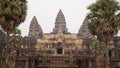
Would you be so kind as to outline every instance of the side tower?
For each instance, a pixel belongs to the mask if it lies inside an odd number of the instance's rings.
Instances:
[[[29,30],[29,36],[31,37],[35,37],[37,39],[42,39],[43,35],[43,32],[41,26],[39,25],[37,20],[35,16],[34,16],[31,22]]]
[[[81,40],[90,39],[95,39],[95,35],[94,37],[90,32],[88,28],[88,23],[89,23],[87,19],[85,19],[83,23],[78,32],[78,38],[83,39]]]
[[[57,15],[55,24],[55,28],[53,28],[53,34],[56,34],[59,30],[63,30],[61,31],[65,34],[69,33],[68,32],[68,28],[66,28],[66,23],[64,15],[62,12],[62,10],[60,9]]]
[[[93,36],[90,32],[88,28],[88,23],[89,23],[87,19],[85,19],[83,23],[78,32],[78,38],[83,40],[83,43],[82,41],[85,51],[85,52],[89,54],[90,50],[90,45],[91,45],[93,40],[95,40],[95,36]]]

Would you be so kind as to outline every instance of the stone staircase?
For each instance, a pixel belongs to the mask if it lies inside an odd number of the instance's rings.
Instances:
[[[50,68],[65,68],[65,64],[64,57],[62,56],[56,56],[52,57],[52,60],[50,66],[51,64]]]

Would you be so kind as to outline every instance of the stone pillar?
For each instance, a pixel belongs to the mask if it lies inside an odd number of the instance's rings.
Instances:
[[[64,56],[65,52],[64,47],[62,53]]]
[[[89,60],[89,68],[92,68],[92,60]]]
[[[2,59],[0,59],[0,67],[2,67]]]
[[[101,55],[96,58],[97,68],[104,68],[104,61],[102,56]]]
[[[115,51],[116,50],[112,51],[112,57],[115,57]]]
[[[80,68],[85,68],[86,62],[85,64],[86,60],[84,59],[82,59],[82,60],[81,64],[82,62],[82,67]]]
[[[35,68],[35,60],[33,58],[32,63],[32,68]]]
[[[25,68],[28,68],[28,65],[29,63],[27,58],[25,61]]]
[[[57,54],[57,49],[53,50],[55,51],[55,54]]]

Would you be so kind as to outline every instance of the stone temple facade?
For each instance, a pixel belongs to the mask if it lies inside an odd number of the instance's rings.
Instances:
[[[35,38],[37,41],[37,43],[33,45],[26,44],[28,43],[22,45],[21,50],[20,56],[21,55],[29,55],[33,56],[34,54],[34,59],[33,57],[30,61],[30,59],[28,59],[29,61],[27,62],[32,64],[34,65],[29,65],[28,63],[27,67],[34,68],[80,68],[79,64],[78,63],[78,59],[79,61],[81,56],[82,58],[82,55],[91,55],[90,52],[88,52],[84,51],[86,47],[87,46],[83,46],[82,43],[83,40],[81,39],[87,38],[83,36],[84,37],[80,38],[81,36],[82,35],[78,35],[81,33],[88,35],[88,33],[85,33],[89,31],[84,28],[85,27],[87,27],[86,24],[87,22],[85,21],[82,26],[83,28],[80,28],[80,30],[78,34],[72,33],[68,32],[68,28],[66,26],[66,21],[63,13],[60,9],[55,20],[55,27],[54,27],[52,32],[48,33],[43,33],[43,31],[41,27],[38,23],[37,18],[34,16],[31,22],[30,27],[29,33],[28,37],[24,37],[24,39],[26,39]],[[30,44],[34,43],[34,42],[29,40]],[[91,59],[90,62],[95,61]],[[93,37],[89,35],[88,37],[90,36],[90,38]],[[17,62],[17,64],[21,63],[19,62]],[[19,68],[25,68],[23,67],[25,66],[21,67]],[[22,41],[25,43],[24,41],[26,40]],[[19,66],[23,66],[21,65],[19,65]],[[88,62],[87,60],[86,63]],[[81,62],[80,60],[79,62]],[[83,31],[84,30],[86,31]]]
[[[43,51],[41,52],[47,53],[59,55],[63,55],[66,54],[64,55],[71,53],[75,54],[75,53],[84,51],[84,47],[85,48],[87,47],[82,45],[84,39],[88,38],[90,39],[94,39],[94,36],[92,36],[87,27],[87,23],[89,22],[85,22],[88,20],[85,20],[82,26],[79,30],[78,34],[68,32],[68,28],[66,26],[66,21],[63,13],[62,10],[59,10],[59,11],[55,20],[55,27],[53,28],[53,32],[49,33],[43,33],[43,31],[41,27],[38,23],[37,18],[34,16],[31,22],[30,27],[29,33],[28,37],[33,37],[37,39],[37,45],[36,43],[35,48],[39,51]]]
[[[78,31],[78,33],[72,33],[68,32],[68,28],[66,26],[66,20],[62,11],[63,10],[59,10],[59,11],[55,20],[55,27],[54,27],[52,32],[48,33],[43,33],[43,31],[39,23],[38,22],[36,17],[34,16],[30,24],[29,32],[28,36],[25,36],[22,41],[21,45],[20,47],[15,49],[15,54],[14,54],[15,59],[11,61],[8,57],[8,61],[9,59],[10,61],[7,63],[15,61],[15,68],[97,68],[96,60],[95,60],[96,58],[92,53],[90,49],[91,40],[92,42],[95,38],[95,36],[94,36],[89,32],[88,27],[88,23],[87,19],[85,19],[82,25]],[[0,68],[9,68],[7,67],[3,67],[4,63],[6,62],[4,56],[6,55],[2,55],[1,57],[0,55]],[[115,67],[115,64],[113,63],[114,65],[110,65],[114,67],[111,68],[114,68]],[[119,61],[118,59],[117,64]],[[1,39],[1,35],[0,37]]]

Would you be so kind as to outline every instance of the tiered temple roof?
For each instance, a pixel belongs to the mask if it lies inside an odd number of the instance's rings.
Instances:
[[[90,32],[88,28],[88,23],[89,23],[87,19],[85,19],[82,25],[79,30],[78,35],[79,38],[83,40],[86,39],[94,39],[96,37],[94,36],[90,33]]]
[[[35,16],[34,16],[31,22],[29,32],[29,36],[32,37],[34,36],[36,39],[41,39],[43,36],[43,32],[41,26],[39,25],[37,20]]]
[[[55,28],[53,30],[53,34],[55,34],[61,29],[64,34],[67,34],[68,33],[68,29],[66,27],[66,23],[64,15],[61,9],[60,9],[57,15],[55,24]]]

